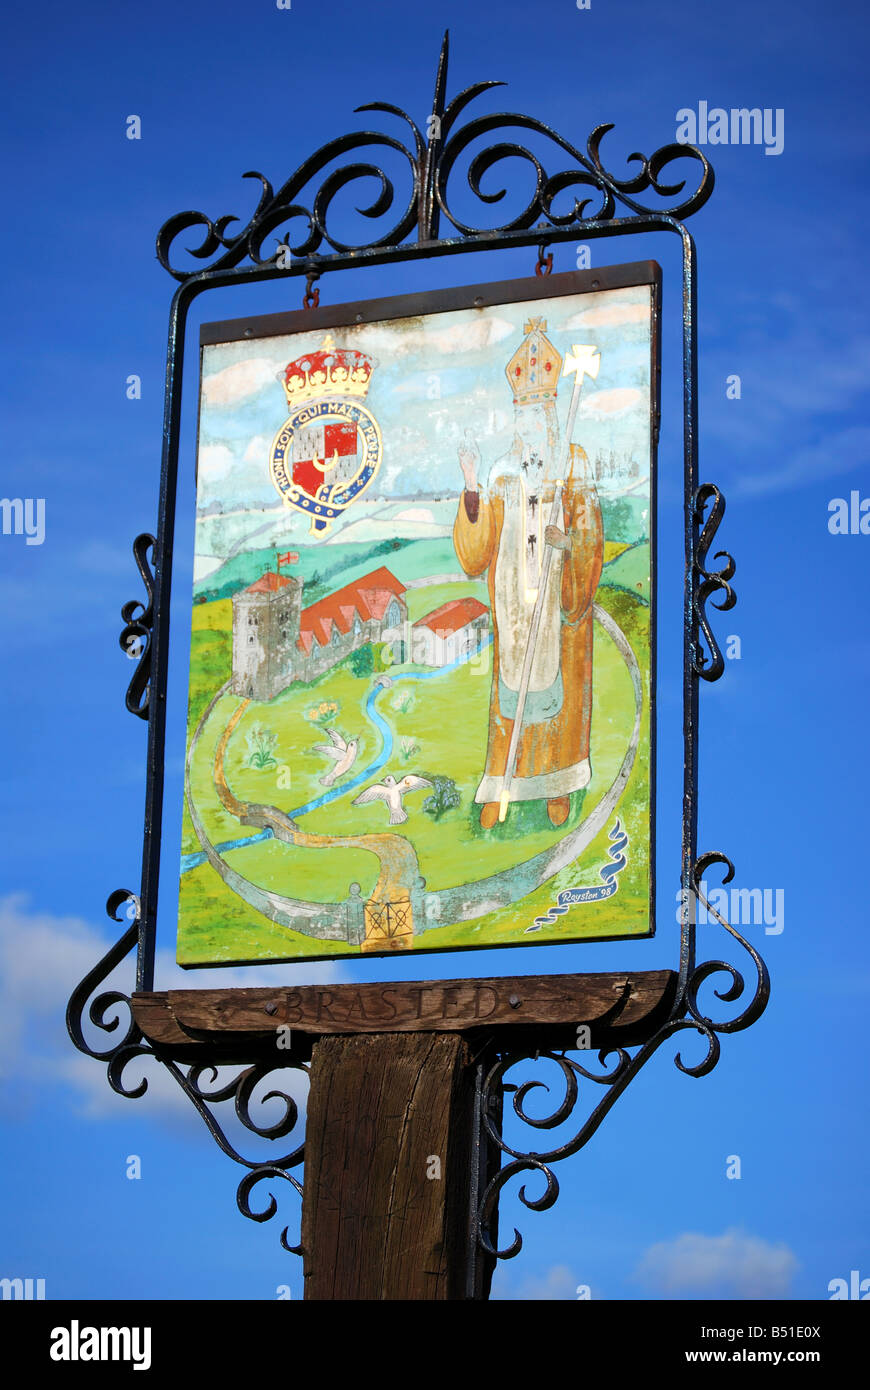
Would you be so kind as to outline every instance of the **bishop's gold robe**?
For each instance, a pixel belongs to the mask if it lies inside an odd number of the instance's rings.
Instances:
[[[586,786],[590,780],[589,745],[592,696],[593,631],[592,603],[600,578],[603,559],[603,529],[596,489],[592,486],[568,480],[563,490],[562,515],[558,523],[571,542],[568,550],[554,548],[510,793],[511,801],[564,797]],[[522,477],[506,475],[491,483],[486,497],[465,491],[461,496],[453,534],[458,560],[469,577],[486,573],[494,630],[493,666],[486,769],[475,797],[477,803],[497,802],[501,794],[523,662],[540,573],[535,553],[544,559],[543,533],[552,510],[556,484],[544,481],[533,498]],[[539,545],[530,549],[527,539],[530,502],[536,503]]]

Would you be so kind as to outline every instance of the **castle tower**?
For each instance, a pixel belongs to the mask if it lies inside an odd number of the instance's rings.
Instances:
[[[295,679],[303,657],[297,646],[299,634],[303,584],[301,580],[269,572],[233,596],[233,692],[243,697],[263,701],[270,700]]]

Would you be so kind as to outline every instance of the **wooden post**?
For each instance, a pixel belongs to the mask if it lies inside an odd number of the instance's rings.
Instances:
[[[380,984],[175,991],[133,994],[133,1014],[144,1035],[163,1055],[200,1064],[266,1060],[277,1067],[276,1032],[292,1031],[291,1056],[311,1062],[305,1145],[302,1238],[306,1300],[453,1300],[487,1298],[493,1265],[477,1244],[474,1218],[487,1182],[500,1165],[500,1153],[489,1150],[482,1137],[482,1068],[498,1049],[533,1052],[576,1048],[578,1025],[587,1024],[592,1048],[630,1046],[652,1036],[669,1014],[677,982],[673,971],[637,973],[423,981]]]
[[[325,1037],[314,1046],[306,1130],[305,1176],[302,1221],[306,1300],[451,1300],[472,1296],[474,1248],[470,1238],[469,1199],[475,1116],[475,1072],[465,1040],[457,1033],[384,1033]]]

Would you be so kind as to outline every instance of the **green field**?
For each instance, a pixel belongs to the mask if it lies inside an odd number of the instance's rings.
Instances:
[[[305,587],[303,603],[309,604],[385,564],[403,583],[431,574],[456,573],[459,569],[451,536],[437,538],[409,540],[400,539],[377,542],[336,542],[329,545],[295,546],[300,560],[284,572],[303,580]],[[272,547],[247,551],[229,559],[194,587],[197,598],[213,601],[228,597],[258,578],[267,570],[274,570],[276,550]]]
[[[429,680],[401,683],[381,692],[376,707],[393,732],[394,756],[363,784],[411,772],[447,776],[455,781],[462,802],[437,820],[422,810],[427,792],[412,793],[404,803],[410,819],[401,829],[414,844],[427,890],[443,889],[504,870],[555,844],[592,809],[611,782],[623,757],[632,725],[633,698],[630,678],[620,655],[606,634],[596,625],[591,787],[573,797],[568,824],[554,832],[542,803],[516,804],[504,825],[483,833],[473,797],[483,767],[491,673],[488,657]],[[288,814],[324,792],[319,780],[330,764],[312,748],[327,737],[309,716],[325,700],[340,706],[332,724],[346,736],[363,740],[356,764],[342,781],[349,782],[380,753],[383,741],[364,711],[373,677],[356,677],[345,664],[306,687],[291,687],[267,704],[251,704],[229,743],[224,766],[229,786],[241,800],[277,806]],[[535,942],[642,933],[648,930],[649,707],[647,698],[636,764],[617,812],[630,838],[627,868],[621,873],[618,893],[606,903],[576,907],[532,937],[523,931],[564,887],[598,882],[598,869],[607,859],[609,823],[576,863],[515,906],[468,923],[431,929],[414,939],[414,950]],[[207,863],[182,874],[178,957],[184,963],[356,954],[357,947],[317,940],[271,923],[230,890]],[[373,888],[379,864],[373,854],[357,848],[308,849],[270,840],[226,852],[226,861],[253,883],[288,896],[328,902],[344,899],[350,882],[359,882],[365,897]],[[231,662],[231,603],[225,599],[194,605],[190,697],[191,733],[214,692],[229,678]],[[216,744],[239,698],[226,694],[212,712],[193,759],[190,788],[212,844],[255,835],[221,807],[211,781]],[[385,805],[352,806],[361,786],[301,817],[300,829],[329,835],[386,830]],[[629,587],[630,570],[614,588],[604,578],[597,599],[620,623],[643,669],[648,667],[648,608],[642,593]],[[407,591],[411,621],[450,599],[470,593],[485,599],[485,585],[469,580]],[[399,553],[405,570],[418,546],[425,547],[428,572],[456,571],[451,542],[415,542]],[[275,734],[274,766],[251,767],[248,737],[257,724]],[[200,848],[185,807],[182,853],[196,853]],[[640,562],[637,546],[616,558],[604,572]],[[407,759],[401,758],[402,738],[417,746]],[[390,669],[394,677],[421,669],[406,665]],[[444,544],[444,558],[428,552]]]
[[[650,561],[649,544],[645,542],[628,548],[604,568],[601,582],[602,586],[625,589],[641,598],[644,602],[648,603],[650,596],[649,578],[650,574]]]

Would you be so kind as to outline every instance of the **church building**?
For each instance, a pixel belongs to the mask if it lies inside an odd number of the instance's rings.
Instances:
[[[386,567],[380,567],[303,610],[302,603],[303,580],[269,571],[233,597],[233,693],[260,701],[270,700],[294,681],[309,682],[323,674],[355,650],[371,642],[400,642],[407,617],[404,587]]]
[[[441,667],[454,664],[480,649],[488,636],[490,625],[489,609],[477,599],[469,596],[446,602],[413,624],[411,640],[412,661],[420,664]]]

